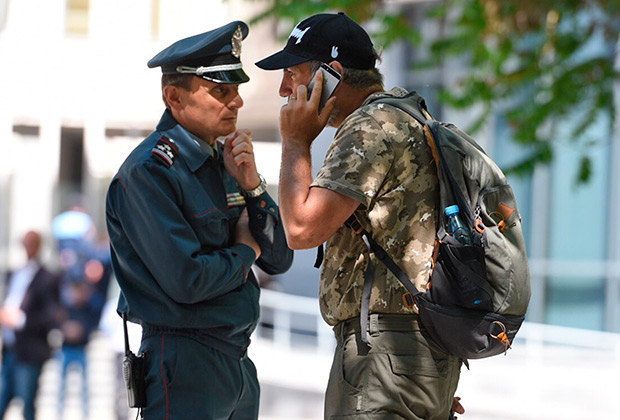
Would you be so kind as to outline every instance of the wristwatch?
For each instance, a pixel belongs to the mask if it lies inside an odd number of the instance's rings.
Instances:
[[[265,179],[264,178],[261,174],[258,174],[260,180],[260,184],[255,188],[251,190],[248,190],[240,189],[243,196],[251,198],[253,198],[257,197],[261,195],[265,192],[267,188],[267,184]]]

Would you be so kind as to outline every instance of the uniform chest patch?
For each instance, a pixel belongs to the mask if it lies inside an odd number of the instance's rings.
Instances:
[[[170,139],[165,136],[162,136],[151,151],[152,156],[161,163],[168,168],[172,166],[178,154],[178,149],[174,141],[175,140]]]
[[[235,193],[231,193],[227,194],[227,205],[230,207],[244,206],[246,204],[244,198],[240,193],[236,192]]]

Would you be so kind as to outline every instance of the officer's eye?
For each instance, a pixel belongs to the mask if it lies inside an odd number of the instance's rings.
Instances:
[[[231,85],[224,84],[220,85],[217,85],[211,88],[210,91],[211,96],[222,102],[227,102],[235,98],[238,94],[239,87],[236,85]]]
[[[212,87],[210,90],[210,94],[217,99],[221,100],[226,98],[230,93],[230,89],[225,85],[219,85]]]

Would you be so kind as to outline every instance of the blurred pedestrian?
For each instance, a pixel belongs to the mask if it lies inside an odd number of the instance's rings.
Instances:
[[[106,299],[111,273],[111,266],[108,247],[98,244],[96,230],[92,219],[82,208],[74,207],[53,219],[52,230],[57,241],[61,268],[61,300],[60,327],[63,341],[59,356],[61,363],[61,381],[59,391],[59,417],[63,418],[65,404],[68,372],[76,368],[81,374],[82,389],[81,390],[82,412],[86,418],[89,412],[89,398],[87,348],[93,334],[97,330]]]
[[[59,284],[58,277],[46,269],[39,259],[42,243],[41,235],[33,230],[25,234],[22,242],[27,258],[25,265],[7,275],[7,293],[0,311],[0,323],[2,327],[2,370],[0,374],[0,418],[4,418],[6,411],[13,397],[20,398],[24,403],[23,415],[26,420],[34,420],[36,413],[35,401],[37,396],[39,378],[44,364],[51,357],[52,349],[48,341],[48,335],[55,326],[56,315],[59,308]]]
[[[111,297],[104,307],[99,326],[99,330],[104,334],[107,339],[108,348],[114,353],[115,364],[114,368],[115,388],[114,386],[115,402],[115,411],[117,420],[128,420],[135,419],[137,414],[137,409],[128,407],[127,391],[122,372],[123,361],[125,354],[125,344],[123,320],[115,313],[119,298],[118,287],[116,287],[117,292],[111,293]],[[137,349],[140,345],[142,330],[139,324],[133,323],[127,323],[128,337],[131,349]]]

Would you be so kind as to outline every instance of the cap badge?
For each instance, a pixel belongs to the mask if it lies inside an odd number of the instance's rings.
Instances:
[[[240,58],[241,52],[242,47],[241,47],[243,36],[242,30],[240,26],[240,24],[235,31],[232,38],[231,42],[232,46],[232,55],[237,58]]]

